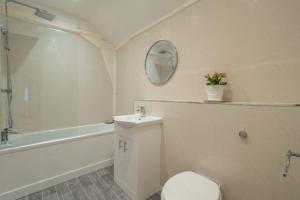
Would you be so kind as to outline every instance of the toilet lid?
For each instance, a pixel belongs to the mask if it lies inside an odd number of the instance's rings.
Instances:
[[[163,188],[162,194],[164,199],[167,200],[219,200],[220,198],[220,189],[218,185],[214,182],[205,177],[200,175],[193,172],[184,172],[177,175],[176,175],[167,181]]]

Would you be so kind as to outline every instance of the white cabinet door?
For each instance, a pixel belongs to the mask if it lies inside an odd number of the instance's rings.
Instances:
[[[117,178],[117,182],[123,186],[124,187],[125,187],[130,196],[134,199],[137,197],[133,197],[133,194],[136,194],[137,186],[137,178],[138,174],[137,163],[137,149],[136,145],[133,141],[126,137],[116,134],[115,151],[116,149],[115,156],[115,177]]]
[[[123,149],[123,142],[120,137],[119,134],[115,134],[114,145],[114,176],[117,182],[120,184],[124,185],[124,179],[122,171],[123,169]]]
[[[137,178],[138,174],[137,157],[137,151],[136,144],[131,140],[127,138],[122,137],[122,138],[124,141],[124,145],[123,158],[122,163],[123,161],[123,166],[124,180],[131,193],[135,194],[137,189]]]

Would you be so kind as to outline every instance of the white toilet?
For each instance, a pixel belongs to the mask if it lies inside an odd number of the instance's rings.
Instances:
[[[168,180],[164,186],[162,190],[161,197],[162,200],[221,200],[221,196],[220,186],[211,180],[205,177],[193,172],[184,172],[179,174],[178,174]]]

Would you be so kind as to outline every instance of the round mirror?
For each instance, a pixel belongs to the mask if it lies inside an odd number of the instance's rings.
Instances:
[[[175,46],[169,41],[164,40],[160,40],[153,45],[151,47],[147,54],[145,62],[145,71],[148,78],[151,83],[160,85],[166,83],[172,76],[176,70],[178,59],[177,51]]]

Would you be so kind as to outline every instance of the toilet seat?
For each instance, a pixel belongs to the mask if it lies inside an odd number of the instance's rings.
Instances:
[[[161,194],[162,200],[221,200],[221,194],[219,185],[207,178],[193,172],[184,172],[179,174],[178,174],[168,180],[164,186]]]

